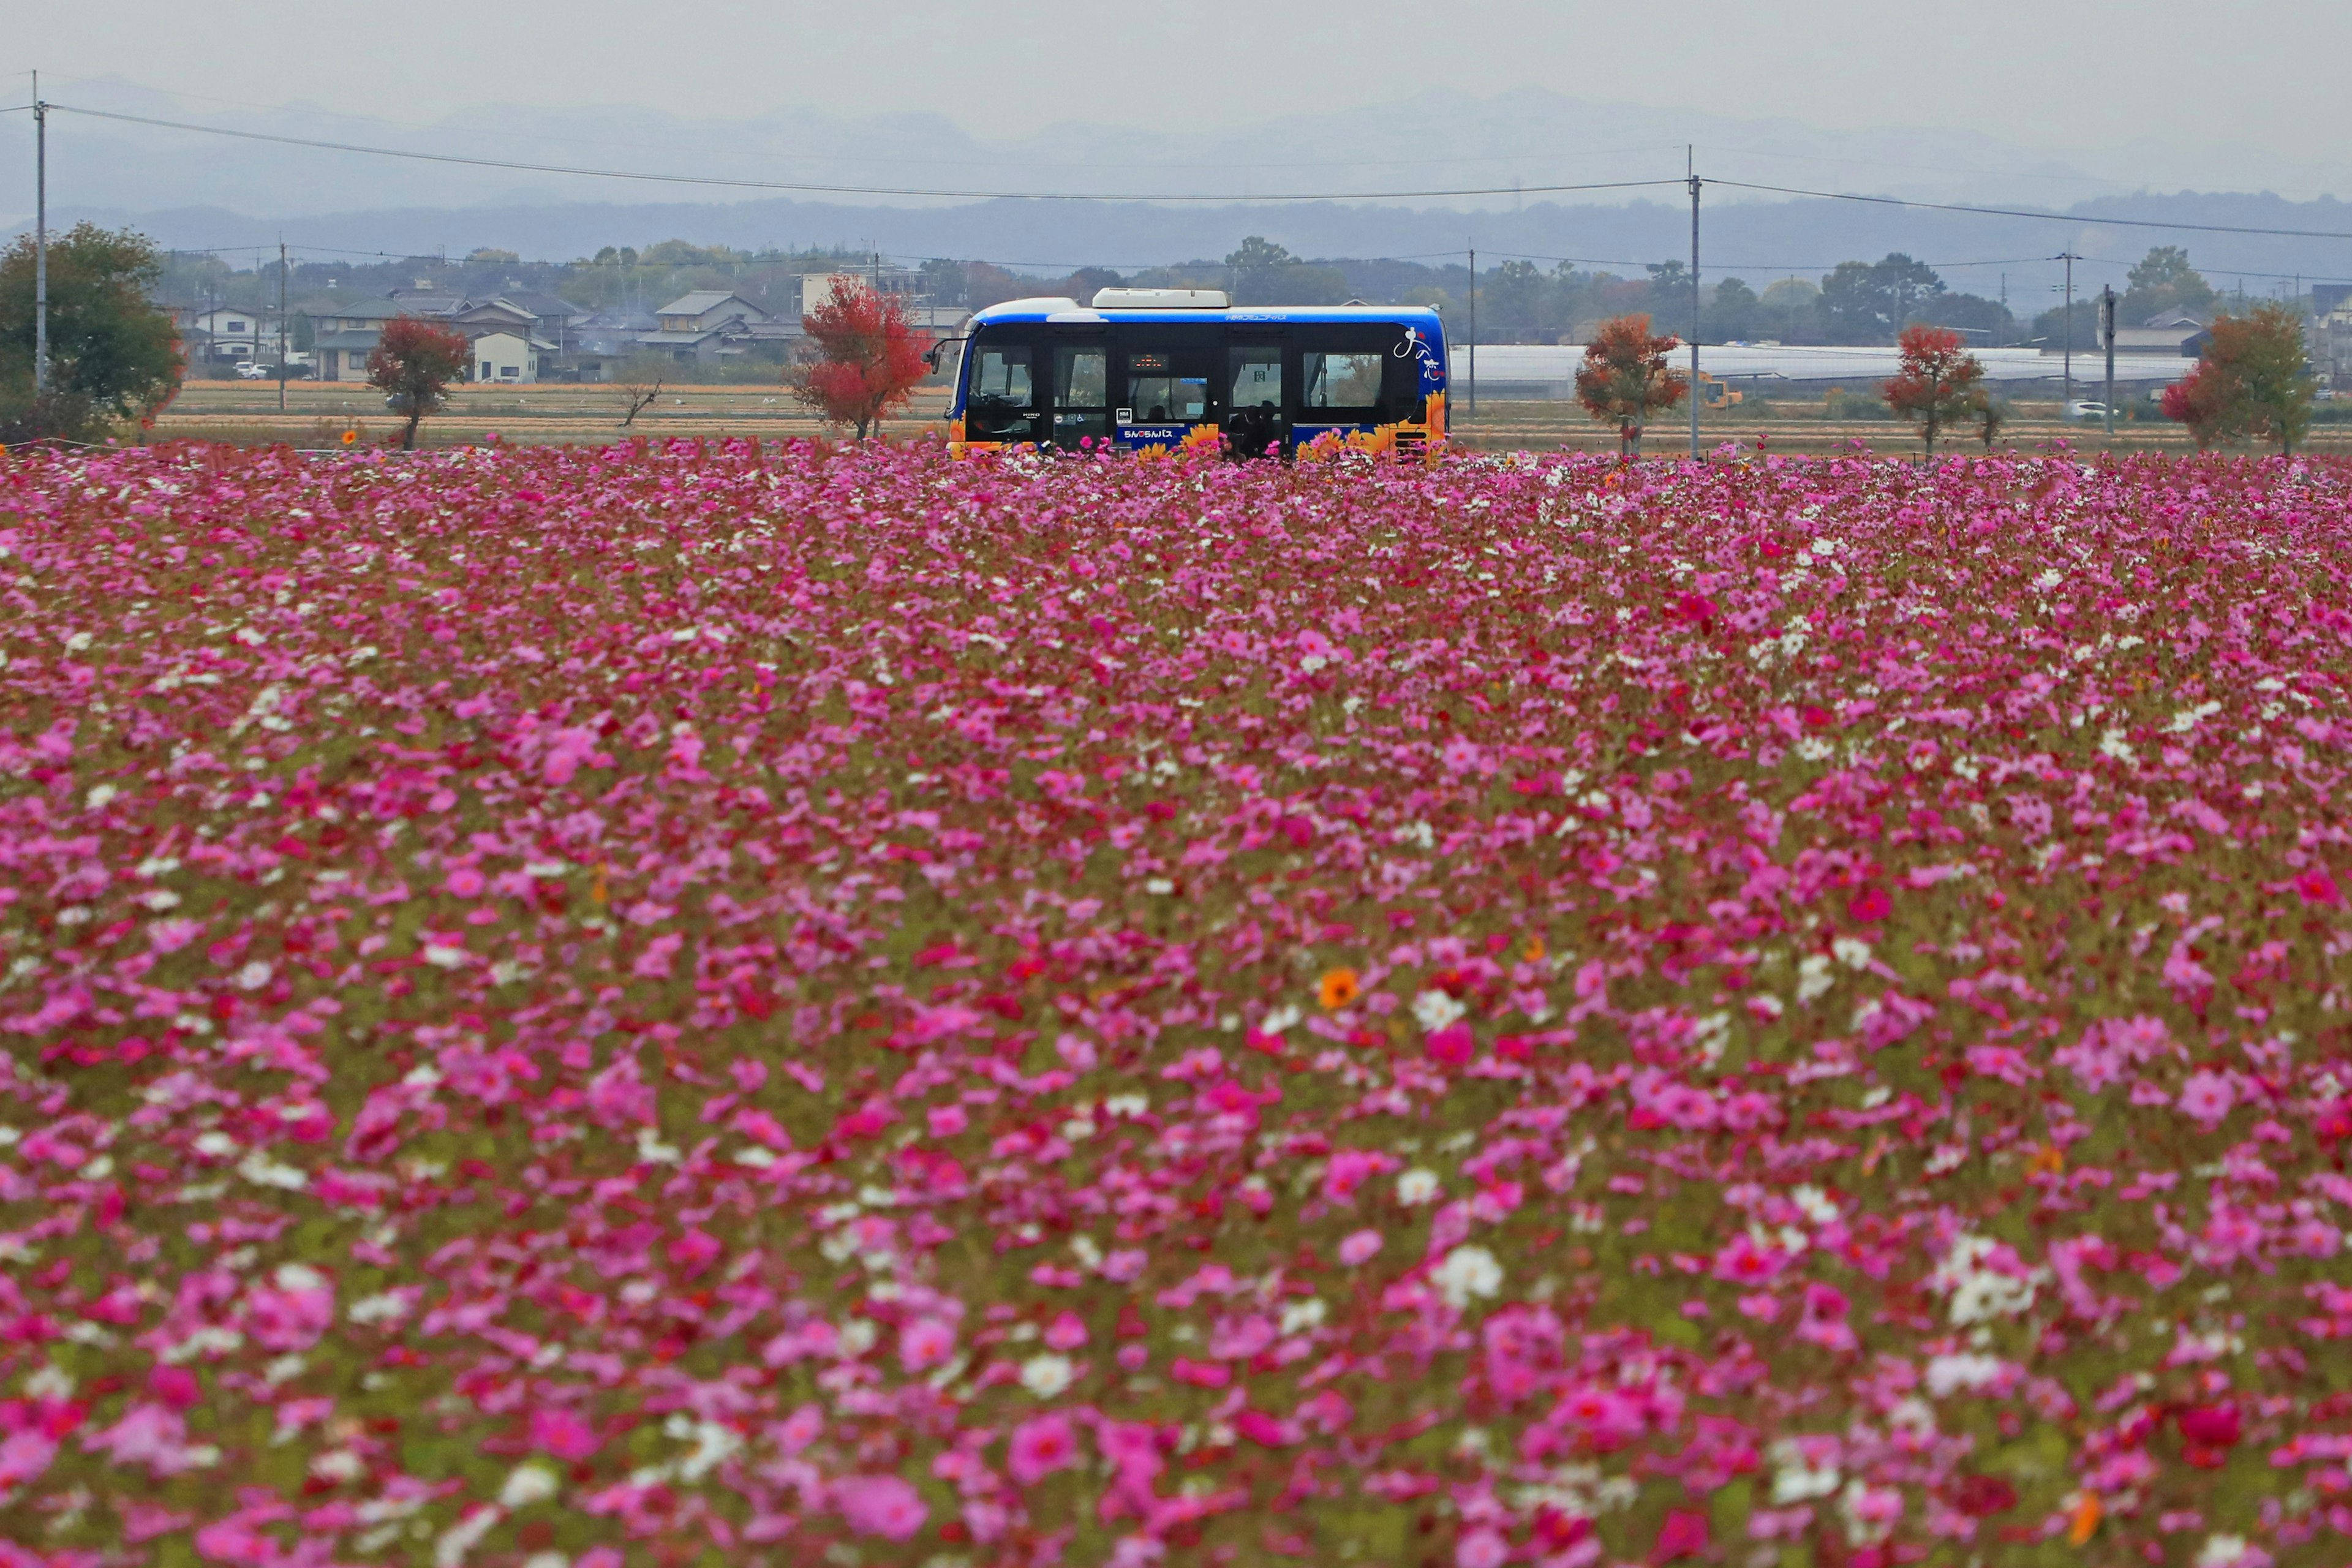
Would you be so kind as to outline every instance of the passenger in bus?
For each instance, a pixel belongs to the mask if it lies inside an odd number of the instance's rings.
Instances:
[[[1149,411],[1148,418],[1153,422],[1164,422],[1167,418],[1167,413],[1164,405],[1154,405]]]

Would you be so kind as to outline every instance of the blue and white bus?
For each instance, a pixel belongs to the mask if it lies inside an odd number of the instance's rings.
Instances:
[[[1082,444],[1143,450],[1218,441],[1241,455],[1286,455],[1326,435],[1386,435],[1402,451],[1429,450],[1446,438],[1446,346],[1437,312],[1424,308],[1376,306],[1233,308],[1222,293],[1207,290],[1105,289],[1086,307],[1064,298],[1021,300],[982,309],[971,321],[949,416],[951,449],[960,453],[1020,445],[1076,449]]]

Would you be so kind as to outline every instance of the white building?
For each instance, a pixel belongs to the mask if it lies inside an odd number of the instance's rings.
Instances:
[[[275,360],[278,345],[278,326],[263,313],[239,307],[217,307],[190,313],[184,321],[191,342],[204,345],[207,358],[232,363],[266,358]]]
[[[483,332],[472,338],[473,372],[471,379],[477,383],[530,384],[538,382],[543,365],[551,362],[556,351],[555,345],[520,331],[502,329]]]

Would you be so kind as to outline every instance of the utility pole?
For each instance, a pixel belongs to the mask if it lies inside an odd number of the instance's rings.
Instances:
[[[1689,347],[1690,362],[1690,458],[1696,461],[1700,456],[1700,426],[1702,391],[1699,364],[1701,307],[1699,274],[1701,183],[1695,174],[1695,146],[1686,146],[1686,175],[1691,202],[1691,332]]]
[[[279,324],[278,363],[278,405],[280,412],[285,411],[287,405],[286,389],[289,322],[288,311],[288,269],[287,248],[281,236],[279,246],[280,256]]]
[[[2062,420],[2066,416],[2074,399],[2074,385],[2072,374],[2072,305],[2073,301],[2072,266],[2080,257],[2071,252],[2063,252],[2058,257],[2065,265],[2063,326],[2064,358],[2063,363],[2063,397],[2062,403]]]
[[[2105,377],[2104,402],[2105,436],[2111,447],[2115,433],[2115,335],[2117,300],[2112,285],[2103,286],[2102,301],[2102,322],[2105,343]]]
[[[37,197],[34,389],[37,398],[47,393],[48,377],[47,292],[47,255],[46,224],[46,128],[47,105],[40,100],[37,70],[33,74],[33,109],[37,132]]]
[[[1468,411],[1474,418],[1476,413],[1476,357],[1477,337],[1475,312],[1476,296],[1475,243],[1472,243],[1468,251],[1469,272],[1468,303],[1469,354]]]
[[[2009,310],[2007,303],[2006,272],[2000,274],[2000,303],[2003,320],[2009,320]]]

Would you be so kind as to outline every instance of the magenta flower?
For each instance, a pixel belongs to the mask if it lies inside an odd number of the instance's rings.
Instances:
[[[1007,1467],[1015,1480],[1024,1488],[1032,1487],[1046,1476],[1073,1465],[1076,1458],[1076,1441],[1069,1420],[1060,1414],[1035,1416],[1020,1424],[1013,1431],[1009,1444]]]
[[[857,1476],[838,1482],[835,1489],[835,1503],[844,1520],[856,1534],[900,1542],[910,1539],[924,1527],[929,1510],[912,1486],[896,1476]]]
[[[939,1317],[926,1316],[915,1320],[900,1331],[899,1357],[902,1368],[909,1373],[919,1373],[944,1364],[953,1357],[956,1346],[956,1332],[952,1325]]]

